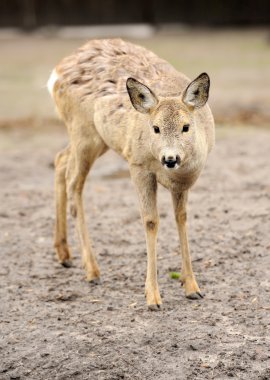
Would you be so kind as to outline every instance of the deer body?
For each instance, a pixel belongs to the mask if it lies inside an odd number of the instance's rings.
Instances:
[[[149,307],[158,307],[161,303],[157,282],[156,243],[159,219],[156,203],[157,182],[171,191],[180,240],[183,261],[182,272],[182,280],[188,298],[198,298],[201,294],[193,273],[190,259],[186,228],[186,206],[188,190],[196,180],[205,164],[208,154],[214,143],[214,123],[210,109],[206,103],[208,97],[209,81],[207,74],[203,74],[192,82],[168,63],[146,49],[117,39],[118,40],[97,40],[91,41],[63,60],[55,69],[48,83],[49,90],[54,98],[58,112],[66,124],[70,140],[69,146],[57,155],[55,162],[56,170],[56,222],[55,245],[59,260],[64,265],[69,265],[71,257],[67,243],[66,222],[66,205],[69,200],[72,215],[77,218],[77,227],[82,247],[83,261],[89,282],[99,280],[100,273],[85,224],[82,197],[82,191],[86,177],[94,161],[110,148],[114,150],[128,161],[131,177],[134,183],[139,197],[142,217],[145,228],[148,259],[146,283],[146,296]]]

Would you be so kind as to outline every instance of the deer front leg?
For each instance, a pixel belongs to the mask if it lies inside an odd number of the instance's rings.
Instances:
[[[139,169],[133,167],[130,169],[131,175],[137,191],[140,203],[141,213],[142,218],[145,230],[147,251],[147,273],[145,285],[145,293],[148,307],[151,309],[159,308],[162,303],[158,287],[157,276],[157,260],[156,247],[159,219],[157,209],[157,203],[156,199],[157,187],[156,177],[152,173],[146,172],[142,172],[140,167]]]
[[[186,208],[188,192],[187,191],[179,193],[173,193],[172,195],[176,220],[178,229],[181,247],[182,261],[182,273],[181,280],[185,290],[186,297],[190,299],[196,299],[203,298],[193,272],[189,248],[186,223],[187,217]]]

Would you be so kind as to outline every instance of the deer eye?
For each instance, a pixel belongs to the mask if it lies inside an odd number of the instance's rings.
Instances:
[[[190,125],[188,124],[187,124],[183,126],[182,131],[183,132],[188,132],[189,130]]]
[[[159,127],[155,126],[153,126],[154,131],[156,134],[161,132],[160,131]]]

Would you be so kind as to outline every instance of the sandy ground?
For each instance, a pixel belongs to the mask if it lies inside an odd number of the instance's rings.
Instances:
[[[178,280],[172,280],[168,273],[179,270],[178,241],[169,194],[165,189],[159,188],[159,206],[161,219],[158,254],[159,284],[164,303],[161,312],[147,311],[144,298],[144,284],[146,269],[146,256],[144,236],[135,193],[127,172],[125,163],[113,153],[108,153],[97,162],[90,175],[85,193],[85,202],[91,233],[102,272],[102,283],[92,287],[85,281],[73,221],[70,219],[70,242],[73,249],[74,267],[66,269],[58,265],[53,249],[53,227],[54,223],[52,162],[55,153],[66,144],[66,133],[57,127],[49,127],[45,130],[19,129],[0,131],[0,192],[1,312],[0,379],[62,379],[89,379],[93,380],[142,379],[164,380],[251,379],[266,380],[270,378],[270,310],[269,201],[270,197],[269,160],[270,132],[262,129],[219,129],[216,147],[203,174],[191,192],[189,206],[190,242],[195,273],[206,298],[199,301],[187,300]]]

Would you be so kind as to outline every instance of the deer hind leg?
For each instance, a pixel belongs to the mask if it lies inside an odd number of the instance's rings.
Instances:
[[[192,299],[196,299],[203,298],[198,285],[192,268],[192,264],[189,249],[188,239],[187,235],[186,218],[187,191],[180,193],[176,194],[172,194],[173,201],[176,220],[180,239],[182,259],[182,273],[181,280],[183,285],[185,289],[185,294],[187,298]]]
[[[67,242],[67,234],[66,209],[67,205],[66,182],[66,175],[67,163],[69,158],[70,148],[68,147],[56,154],[55,163],[55,189],[56,211],[55,238],[54,244],[58,258],[59,262],[64,266],[69,267],[71,264],[71,254]]]
[[[100,276],[100,272],[88,233],[85,219],[82,194],[86,178],[92,165],[97,157],[103,153],[102,149],[98,146],[77,144],[71,151],[70,157],[67,170],[67,178],[68,189],[67,193],[70,204],[70,210],[73,217],[76,218],[76,226],[80,241],[82,253],[82,257],[83,265],[86,270],[86,274],[88,282],[98,282]]]

